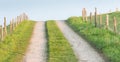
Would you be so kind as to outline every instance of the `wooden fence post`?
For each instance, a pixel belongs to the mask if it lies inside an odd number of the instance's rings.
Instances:
[[[29,19],[27,15],[25,16],[25,20],[28,20]]]
[[[92,12],[90,12],[90,23],[92,23]]]
[[[110,28],[109,27],[109,15],[106,15],[106,29]]]
[[[12,30],[16,29],[15,28],[15,23],[13,18],[12,20]]]
[[[10,21],[10,34],[11,34],[13,30],[12,25],[12,21]]]
[[[22,19],[24,20],[22,20],[23,22],[26,18],[25,13],[22,14]],[[82,11],[82,19],[83,17],[83,9]]]
[[[85,21],[87,21],[87,12],[85,8],[84,9]]]
[[[109,13],[111,13],[111,9],[110,8]]]
[[[22,20],[22,18],[20,14],[18,24],[20,24]]]
[[[97,27],[97,8],[95,8],[95,27]]]
[[[0,39],[2,42],[3,38],[3,29],[1,24],[0,26]]]
[[[7,34],[7,30],[6,23],[6,17],[4,17],[4,38]]]
[[[15,26],[18,26],[20,19],[18,15],[17,17],[17,21],[16,19],[17,25]]]
[[[83,7],[82,12],[82,20],[84,21],[85,20],[84,9]],[[24,17],[25,19],[25,16]]]
[[[25,20],[28,20],[28,16],[26,15],[25,19],[26,18]]]
[[[101,29],[102,27],[102,15],[100,13],[100,18],[99,23]]]
[[[116,8],[116,12],[120,11],[118,9],[118,8]]]
[[[0,25],[0,42],[2,39],[2,25]]]
[[[83,21],[87,21],[87,13],[85,8],[83,8],[82,13],[82,15]],[[25,15],[26,21],[27,19],[27,15]]]
[[[113,22],[114,20],[114,32],[117,33],[117,28],[116,19],[115,16]]]
[[[22,19],[20,14],[18,23],[19,25]]]

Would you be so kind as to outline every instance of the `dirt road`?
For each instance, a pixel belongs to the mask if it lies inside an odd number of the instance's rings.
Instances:
[[[45,37],[45,22],[37,22],[34,28],[34,31],[32,37],[30,41],[30,46],[29,44],[28,50],[26,54],[23,62],[46,62],[46,55],[47,57],[46,52],[46,45],[47,41]]]
[[[94,50],[96,49],[94,49],[83,39],[81,38],[83,37],[81,37],[75,33],[72,29],[67,26],[64,21],[56,21],[57,24],[60,29],[63,33],[64,35],[71,45],[75,53],[75,54],[77,57],[79,61],[77,62],[105,62],[101,56]]]

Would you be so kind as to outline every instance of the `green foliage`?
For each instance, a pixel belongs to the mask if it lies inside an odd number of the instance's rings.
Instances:
[[[48,21],[46,25],[47,29],[48,43],[48,47],[49,45],[48,50],[48,62],[77,62],[77,60],[70,45],[61,32],[57,26],[55,22],[56,21],[51,20],[49,21]]]
[[[28,42],[31,36],[34,24],[36,23],[32,21],[23,21],[22,23],[18,25],[12,34],[7,35],[7,37],[3,40],[5,41],[0,42],[0,62],[21,62],[22,59],[26,49],[29,43],[30,42]]]
[[[90,22],[85,22],[81,20],[83,19],[77,20],[73,18],[72,19],[70,18],[65,22],[68,22],[66,23],[74,29],[72,30],[74,30],[78,33],[84,37],[86,38],[84,39],[87,39],[89,43],[93,45],[94,47],[95,45],[95,48],[102,52],[110,61],[111,62],[120,62],[120,35],[114,33],[108,30],[101,28],[102,29],[94,27],[94,25],[89,23]],[[78,18],[80,18],[79,16]]]

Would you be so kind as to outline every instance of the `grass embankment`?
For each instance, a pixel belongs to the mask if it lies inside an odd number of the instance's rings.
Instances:
[[[61,32],[57,26],[55,22],[56,21],[49,20],[51,21],[46,22],[47,24],[46,25],[47,29],[48,43],[48,62],[77,62],[77,60],[70,45]]]
[[[68,25],[72,27],[74,31],[75,30],[79,35],[81,35],[87,39],[91,44],[92,45],[97,49],[98,49],[98,51],[102,52],[109,60],[111,62],[120,62],[120,35],[118,35],[108,30],[101,28],[102,29],[96,28],[95,28],[93,24],[91,24],[88,22],[83,22],[81,17],[71,17],[66,21]]]
[[[119,22],[120,18],[120,12],[112,12],[112,13],[101,14],[102,16],[102,26],[101,24],[102,28],[103,28],[107,27],[105,26],[106,20],[106,15],[108,14],[109,16],[109,25],[110,31],[112,28],[112,32],[114,29],[114,25],[113,18],[116,17],[117,23],[117,32],[119,32],[120,30],[119,26],[120,28],[120,20]],[[97,19],[97,25],[99,28],[99,23],[100,17],[98,14]],[[94,15],[92,19],[92,24],[94,24]],[[88,22],[90,20],[89,16],[88,18]]]
[[[27,47],[29,43],[29,40],[32,34],[34,24],[36,23],[32,21],[23,21],[22,23],[18,25],[12,34],[7,35],[7,37],[3,40],[5,41],[0,42],[0,62],[21,62],[22,59]]]

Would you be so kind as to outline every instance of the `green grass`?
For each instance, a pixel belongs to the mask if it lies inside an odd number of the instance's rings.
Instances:
[[[27,47],[29,43],[29,40],[32,34],[33,27],[35,23],[36,22],[30,21],[23,21],[22,23],[18,25],[12,34],[7,35],[7,37],[1,42],[0,43],[0,62],[21,62],[22,59]]]
[[[51,20],[47,22],[45,23],[47,23],[46,26],[47,30],[48,42],[48,62],[77,62],[77,60],[70,45],[61,32],[57,26],[55,22],[56,21]]]
[[[99,29],[98,27],[96,28],[95,29],[94,24],[90,24],[89,22],[83,22],[81,17],[70,17],[66,22],[71,28],[72,26],[72,29],[78,33],[78,34],[82,36],[86,39],[87,39],[89,43],[93,46],[99,51],[106,57],[108,58],[109,62],[120,62],[120,35],[114,33],[114,32],[107,30],[103,28]]]
[[[109,28],[113,30],[112,31],[114,30],[113,19],[115,15],[117,22],[117,32],[120,33],[119,30],[120,32],[120,27],[119,29],[120,25],[120,20],[119,22],[120,18],[120,12],[113,12],[111,13],[101,14],[102,16],[102,28],[105,28],[106,18],[106,14],[110,15],[109,16]],[[100,18],[98,14],[97,19],[97,25],[99,28],[99,19],[100,21],[99,17]],[[94,15],[92,19],[92,23],[94,26]],[[89,16],[88,18],[88,22],[90,20]]]

